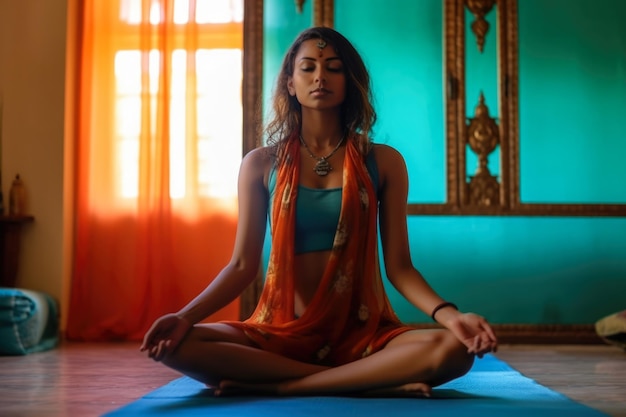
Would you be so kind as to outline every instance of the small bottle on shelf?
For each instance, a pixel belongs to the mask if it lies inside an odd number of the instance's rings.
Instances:
[[[25,206],[26,202],[26,195],[25,188],[23,182],[18,173],[12,183],[9,193],[9,215],[17,216],[26,214],[26,210]]]

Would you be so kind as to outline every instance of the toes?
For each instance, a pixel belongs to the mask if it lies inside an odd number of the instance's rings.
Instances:
[[[430,397],[432,393],[432,388],[430,385],[423,383],[412,383],[402,386],[403,390],[407,393],[411,393],[419,396]]]

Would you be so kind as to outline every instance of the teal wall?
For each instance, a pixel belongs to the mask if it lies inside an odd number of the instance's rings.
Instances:
[[[626,69],[626,0],[603,0],[595,2],[563,0],[522,0],[519,6],[520,38],[520,75],[521,193],[522,202],[599,202],[614,203],[626,201]],[[536,8],[541,8],[541,14],[535,13]],[[559,170],[553,170],[557,163]]]
[[[267,113],[267,107],[274,87],[275,79],[280,69],[284,55],[292,42],[304,28],[311,26],[312,18],[312,1],[305,1],[301,15],[295,12],[295,2],[290,0],[265,0],[263,13],[264,15],[264,60],[263,93],[265,110]]]
[[[404,155],[412,181],[409,188],[409,201],[417,203],[444,203],[446,198],[445,183],[445,142],[441,140],[444,136],[444,98],[441,92],[443,83],[443,41],[442,6],[441,1],[395,0],[392,8],[388,0],[372,0],[365,2],[358,0],[335,0],[335,27],[351,40],[362,56],[371,73],[376,108],[379,119],[375,126],[374,137],[376,142],[392,145]]]
[[[445,216],[409,216],[408,221],[413,262],[443,297],[454,301],[464,310],[472,310],[484,315],[494,323],[565,324],[592,323],[600,317],[626,307],[626,218],[499,217]],[[396,147],[406,158],[411,182],[409,198],[412,203],[445,201],[445,177],[442,0],[397,0],[392,3],[384,0],[335,0],[335,28],[347,36],[362,54],[371,72],[379,121],[376,126],[375,141]],[[595,72],[575,81],[588,84],[585,91],[601,104],[604,93],[611,94],[611,106],[585,106],[592,120],[604,119],[607,114],[613,119],[597,135],[587,129],[578,133],[575,127],[580,120],[555,111],[552,90],[543,84],[532,90],[525,79],[541,80],[541,67],[526,56],[525,44],[526,36],[525,23],[533,30],[554,24],[553,15],[527,10],[525,4],[554,3],[560,7],[584,8],[585,0],[525,0],[520,2],[520,111],[522,159],[522,183],[539,191],[546,179],[527,171],[541,160],[546,149],[538,145],[552,142],[556,132],[564,130],[569,141],[582,144],[577,151],[566,148],[565,154],[573,153],[574,161],[583,144],[609,143],[610,151],[593,151],[587,147],[587,163],[601,156],[595,163],[599,170],[607,157],[626,154],[626,136],[613,112],[616,105],[625,115],[624,94],[612,93],[625,81],[623,60],[611,60],[612,54],[624,54],[626,29],[613,23],[626,21],[625,9],[620,0],[611,0],[622,17],[611,20],[614,29],[603,29],[607,50],[603,56],[614,65],[611,80],[613,87],[600,88]],[[301,30],[311,25],[311,1],[306,1],[303,15],[296,15],[292,0],[265,0],[265,91],[267,99],[286,48]],[[471,115],[480,91],[484,89],[488,103],[496,100],[496,73],[489,66],[494,59],[495,41],[488,39],[484,56],[468,51],[468,63],[479,70],[467,73],[467,114]],[[387,284],[391,300],[401,318],[410,322],[426,322],[430,319],[407,303]],[[626,203],[626,170],[614,164],[603,172],[621,191],[614,192],[613,197]],[[541,137],[533,127],[540,112],[528,112],[537,103],[558,116],[541,118],[543,127],[552,124]],[[588,197],[578,186],[580,178],[568,180],[558,185],[574,191],[567,198],[580,194]],[[550,167],[563,165],[553,152]],[[495,34],[495,16],[490,15],[491,35]],[[580,94],[580,90],[572,84],[569,94]],[[578,43],[568,48],[581,52]],[[468,161],[468,173],[476,168]],[[527,64],[536,69],[534,73],[527,71]],[[572,22],[580,17],[572,11]],[[582,30],[593,24],[587,20]],[[529,49],[541,47],[539,42]]]

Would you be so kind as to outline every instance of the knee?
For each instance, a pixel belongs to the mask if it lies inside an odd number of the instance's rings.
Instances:
[[[439,371],[435,373],[440,376],[441,381],[435,381],[435,385],[439,385],[444,382],[463,376],[471,369],[474,361],[474,355],[467,353],[468,348],[453,334],[449,331],[443,331],[439,334],[438,347],[438,351],[436,367]]]
[[[167,353],[160,362],[165,365],[172,368],[177,369],[181,364],[185,362],[185,357],[188,356],[187,352],[192,342],[190,342],[190,336],[189,334],[184,338],[183,338],[175,348],[167,352]]]
[[[162,361],[167,366],[177,369],[182,367],[193,366],[199,361],[206,363],[210,362],[217,355],[222,354],[225,348],[224,344],[233,344],[250,346],[250,343],[243,333],[232,328],[217,324],[210,325],[196,325],[192,327],[176,347],[166,355]]]
[[[197,356],[197,350],[200,344],[206,345],[202,347],[205,351],[210,348],[209,343],[201,343],[206,337],[206,331],[201,331],[196,327],[192,327],[175,348],[168,352],[161,361],[165,365],[174,369],[178,369],[182,367],[186,367],[189,363],[193,361],[195,356]]]

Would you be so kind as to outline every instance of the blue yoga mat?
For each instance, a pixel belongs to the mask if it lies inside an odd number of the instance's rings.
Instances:
[[[434,389],[431,398],[365,398],[343,397],[288,397],[284,398],[252,396],[217,398],[202,384],[188,377],[181,377],[129,404],[105,415],[109,417],[149,416],[208,416],[215,417],[230,416],[279,417],[388,416],[394,415],[452,417],[492,416],[523,417],[563,416],[572,417],[598,417],[607,415],[572,400],[561,394],[539,384],[521,374],[493,355],[488,355],[481,359],[477,359],[471,371],[465,376]]]

